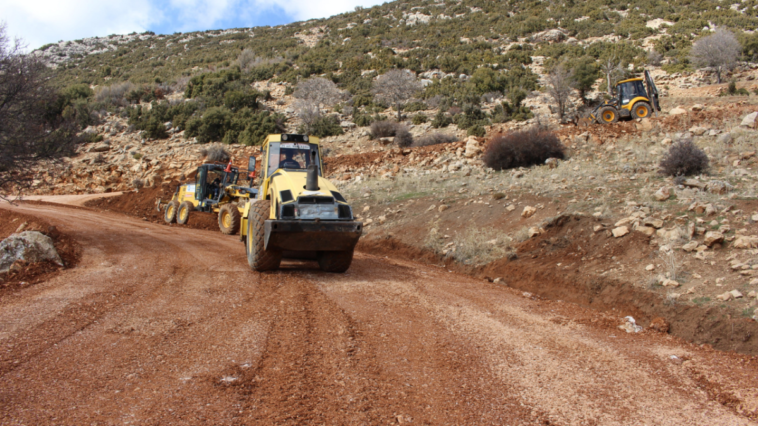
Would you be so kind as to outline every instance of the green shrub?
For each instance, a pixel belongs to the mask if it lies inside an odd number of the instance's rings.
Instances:
[[[339,118],[335,115],[331,115],[327,116],[322,116],[316,119],[311,126],[310,134],[319,137],[335,136],[343,134],[343,130],[340,124]],[[305,133],[305,129],[302,125],[298,130],[299,133]]]
[[[165,125],[156,117],[152,115],[145,123],[142,130],[144,130],[147,137],[153,139],[164,139],[168,137]]]
[[[224,95],[224,105],[232,111],[236,111],[245,108],[258,109],[258,99],[263,96],[261,93],[253,90],[232,90],[226,92]]]
[[[486,115],[479,106],[471,104],[464,105],[463,114],[458,114],[455,118],[456,123],[459,128],[468,130],[475,128],[471,131],[479,132],[483,131],[483,126],[491,124]],[[482,129],[476,128],[479,127]]]
[[[446,115],[441,109],[435,116],[431,123],[433,128],[444,128],[452,124],[452,118]]]
[[[222,141],[231,122],[231,114],[228,109],[221,107],[213,107],[206,110],[201,117],[194,117],[188,120],[186,124],[186,131],[185,133],[187,137],[196,137],[199,143],[206,143],[214,141]]]
[[[415,115],[412,118],[412,123],[415,125],[419,125],[427,122],[428,121],[428,117],[424,114],[420,113]]]
[[[484,127],[480,125],[476,125],[472,126],[467,129],[467,135],[472,136],[483,137],[486,135],[486,131]]]
[[[421,111],[429,109],[428,105],[425,103],[421,101],[418,101],[414,102],[410,102],[402,107],[405,112],[414,112]]]

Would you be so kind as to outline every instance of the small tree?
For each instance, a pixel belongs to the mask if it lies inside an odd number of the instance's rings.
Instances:
[[[11,43],[7,35],[5,25],[0,23],[0,191],[6,195],[14,187],[18,190],[29,187],[33,180],[33,166],[41,160],[54,160],[72,153],[77,139],[76,110],[64,102],[47,83],[47,68],[37,56],[23,54],[23,47],[18,39]],[[5,195],[0,194],[0,198],[8,199]]]
[[[396,105],[398,113],[398,121],[401,121],[401,114],[402,104],[411,98],[422,89],[421,83],[417,80],[415,75],[412,71],[406,70],[393,69],[378,77],[374,84],[372,92],[378,99],[383,100],[391,104]]]
[[[573,87],[579,91],[579,95],[582,101],[585,105],[587,104],[586,93],[591,91],[599,75],[599,70],[596,62],[593,57],[585,56],[576,61],[573,67],[572,71]]]
[[[318,106],[315,102],[310,100],[299,99],[294,102],[295,111],[297,115],[302,121],[304,133],[310,133],[313,126],[321,115]]]
[[[556,104],[558,110],[559,120],[563,122],[565,113],[569,103],[572,90],[571,85],[571,74],[562,64],[555,67],[547,76],[547,87],[548,93],[553,99]]]
[[[717,29],[715,33],[709,36],[697,40],[693,45],[690,54],[690,61],[699,68],[712,67],[716,69],[717,81],[719,84],[722,82],[721,77],[722,72],[731,70],[735,65],[738,57],[741,51],[741,47],[734,34],[728,30],[722,29]]]
[[[311,132],[315,123],[321,118],[321,106],[330,107],[337,103],[344,96],[343,92],[339,90],[334,82],[325,78],[315,77],[303,81],[298,84],[294,94],[297,99],[295,106],[296,113],[303,122],[303,130],[307,133]]]

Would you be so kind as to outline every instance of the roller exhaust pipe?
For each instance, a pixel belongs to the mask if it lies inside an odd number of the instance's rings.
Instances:
[[[307,169],[306,181],[306,185],[305,189],[309,191],[315,191],[319,190],[318,183],[318,167],[316,163],[316,150],[311,151],[311,160],[310,164]]]

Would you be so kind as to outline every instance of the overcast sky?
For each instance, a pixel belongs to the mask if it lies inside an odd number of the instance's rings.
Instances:
[[[135,32],[153,31],[158,34],[168,34],[193,31],[283,24],[315,18],[322,18],[354,10],[356,6],[367,7],[385,2],[381,0],[0,0],[0,20],[6,23],[8,36],[22,38],[31,50],[45,44],[96,36]]]

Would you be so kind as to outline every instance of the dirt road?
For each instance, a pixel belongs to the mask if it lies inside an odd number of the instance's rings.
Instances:
[[[158,225],[115,214],[47,205],[23,205],[11,209],[42,217],[78,239],[85,249],[80,264],[46,282],[11,293],[0,301],[0,424],[385,424],[474,425],[732,425],[755,424],[758,417],[758,360],[701,348],[655,332],[628,334],[618,329],[619,318],[601,315],[567,303],[535,300],[513,290],[434,267],[360,253],[345,275],[325,274],[308,262],[286,263],[278,273],[259,274],[249,271],[238,239],[213,232]]]

